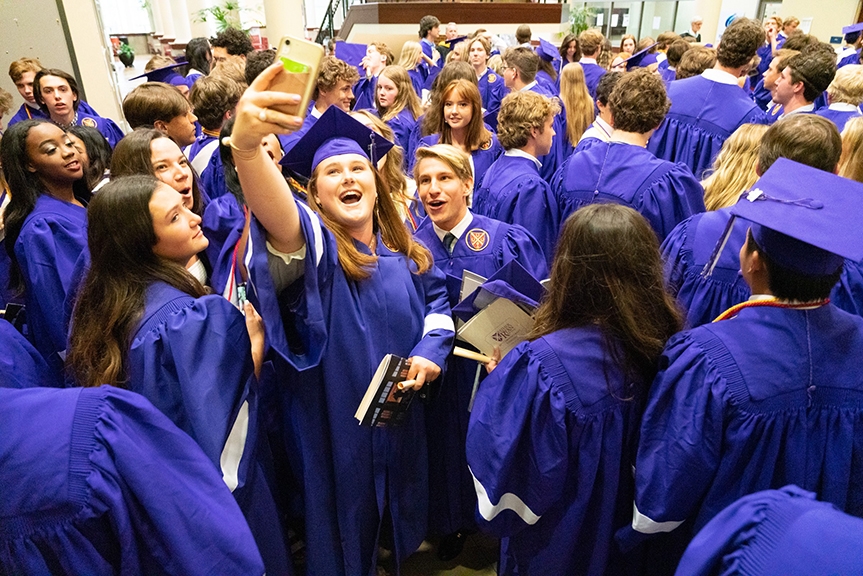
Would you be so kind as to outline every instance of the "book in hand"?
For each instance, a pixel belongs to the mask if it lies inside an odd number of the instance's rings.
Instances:
[[[465,323],[458,331],[458,338],[473,345],[485,355],[492,356],[495,346],[500,349],[501,358],[526,338],[533,326],[534,321],[530,313],[517,304],[505,298],[497,298]]]
[[[408,359],[392,354],[387,354],[381,361],[369,386],[355,414],[355,418],[359,421],[360,425],[386,427],[392,427],[397,426],[403,422],[407,411],[414,397],[419,391],[411,387],[399,389],[398,384],[407,380],[410,364]]]

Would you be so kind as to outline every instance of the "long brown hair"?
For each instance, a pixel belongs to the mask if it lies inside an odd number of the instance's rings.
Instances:
[[[587,88],[582,66],[576,62],[565,65],[561,72],[560,94],[566,112],[567,126],[567,132],[566,136],[572,146],[576,146],[585,130],[591,125],[595,119],[593,100]]]
[[[385,77],[391,80],[397,88],[398,92],[392,106],[385,108],[381,106],[377,97],[375,99],[375,104],[380,116],[384,121],[388,121],[397,115],[404,109],[408,109],[415,121],[422,113],[422,107],[421,102],[414,89],[410,77],[407,72],[403,67],[396,65],[391,65],[384,68],[379,77]]]
[[[156,139],[165,138],[173,142],[167,135],[155,129],[142,127],[134,130],[122,138],[115,147],[112,155],[110,171],[112,179],[118,177],[137,175],[155,175],[151,159],[151,143]],[[197,176],[192,169],[192,194],[193,204],[191,210],[199,215],[203,215],[203,204]]]
[[[429,93],[429,102],[422,120],[421,133],[423,137],[440,132],[441,114],[442,108],[440,102],[445,88],[452,82],[458,79],[464,79],[478,85],[478,81],[474,69],[466,61],[454,61],[446,64],[434,80]]]
[[[444,111],[446,100],[457,93],[471,104],[472,116],[466,131],[465,145],[468,151],[472,152],[478,149],[487,147],[491,144],[492,134],[484,127],[481,96],[476,84],[464,79],[451,81],[444,90],[439,102],[440,127],[440,143],[453,144],[452,137],[452,130],[446,120]]]
[[[574,212],[564,224],[552,267],[550,289],[537,311],[535,325],[529,339],[534,339],[566,328],[596,325],[602,330],[613,360],[621,364],[627,374],[649,383],[656,372],[658,359],[667,340],[682,327],[682,316],[673,299],[665,292],[658,240],[646,220],[633,209],[618,204],[594,204]]]
[[[369,160],[368,164],[374,172],[377,194],[377,198],[374,211],[374,231],[380,231],[383,243],[391,250],[404,254],[417,265],[417,274],[423,274],[432,266],[433,260],[429,251],[419,243],[415,241],[405,226],[390,193],[390,189],[376,168]],[[339,262],[346,276],[353,281],[365,280],[371,276],[370,268],[377,262],[377,256],[364,254],[357,249],[351,236],[347,230],[328,216],[321,208],[318,202],[316,183],[318,174],[316,170],[309,180],[307,187],[310,201],[309,206],[319,214],[324,224],[336,237]]]
[[[104,384],[124,386],[128,379],[126,362],[134,330],[143,312],[147,288],[154,282],[162,281],[194,297],[205,295],[204,287],[180,265],[153,254],[153,247],[157,241],[149,206],[154,191],[160,186],[167,186],[154,177],[138,175],[112,179],[94,198],[88,208],[88,242],[91,259],[91,265],[74,307],[67,367],[80,386],[98,386]]]

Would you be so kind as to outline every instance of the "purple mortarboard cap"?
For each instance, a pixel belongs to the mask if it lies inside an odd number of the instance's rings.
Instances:
[[[184,77],[176,70],[181,67],[186,66],[187,62],[183,61],[146,72],[136,77],[130,78],[130,80],[135,80],[146,77],[148,82],[161,82],[173,85],[188,85]]]
[[[439,43],[443,46],[451,50],[456,45],[466,40],[467,40],[467,36],[462,36],[449,40]]]
[[[541,283],[536,279],[516,260],[511,260],[491,276],[478,288],[453,308],[453,313],[465,322],[497,298],[505,298],[519,304],[532,309],[537,307],[546,290]]]
[[[863,22],[858,23],[843,27],[842,31],[843,35],[849,34],[855,32],[863,31]]]
[[[355,67],[361,72],[362,77],[365,73],[361,66],[361,60],[365,57],[367,49],[367,44],[357,44],[340,41],[335,43],[334,52],[335,57]]]
[[[648,52],[659,43],[655,43],[635,53],[624,61],[627,71],[637,67],[646,66],[652,62],[644,62],[648,56]],[[655,61],[654,57],[653,61]]]
[[[779,265],[805,275],[816,276],[833,274],[847,258],[857,263],[863,259],[863,236],[859,232],[858,225],[863,219],[863,184],[805,165],[781,157],[730,209],[732,215],[749,221],[754,239],[763,252]],[[732,219],[703,273],[709,274],[715,265],[735,218]]]
[[[552,43],[540,37],[540,43],[536,50],[537,55],[545,61],[552,62],[560,59],[559,49]]]
[[[393,143],[387,140],[335,106],[330,106],[308,131],[282,159],[280,163],[302,176],[309,178],[320,162],[333,156],[345,154],[359,154],[367,158],[375,164],[393,147]]]

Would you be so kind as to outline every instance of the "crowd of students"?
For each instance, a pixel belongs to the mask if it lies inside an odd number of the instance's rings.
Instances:
[[[808,573],[815,564],[834,574],[863,566],[859,516],[863,516],[863,378],[855,367],[863,348],[863,245],[855,227],[863,215],[863,67],[860,63],[863,23],[846,27],[842,52],[796,29],[797,19],[733,20],[716,47],[701,46],[697,17],[688,33],[622,39],[618,53],[595,28],[533,47],[529,27],[518,27],[516,47],[481,29],[464,38],[428,15],[398,59],[382,41],[360,46],[337,42],[320,66],[311,106],[301,118],[284,113],[300,96],[272,90],[282,70],[273,50],[255,51],[241,30],[188,42],[185,63],[158,56],[122,104],[128,135],[81,100],[75,77],[27,57],[11,62],[9,73],[25,101],[2,134],[0,319],[0,486],[0,571],[12,573],[184,573],[350,575],[392,573],[430,536],[445,562],[458,557],[469,534],[479,529],[500,537],[499,574],[688,574],[731,564],[746,573]],[[490,280],[488,291],[535,307],[533,329],[511,352],[470,359],[453,352],[466,272]],[[360,427],[354,415],[382,358],[389,353],[410,359],[405,387],[419,391],[399,427]],[[830,516],[820,525],[818,553],[800,546],[790,517]],[[548,286],[541,298],[522,293],[525,275]]]

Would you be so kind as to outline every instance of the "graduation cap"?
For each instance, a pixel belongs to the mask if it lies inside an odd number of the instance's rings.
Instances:
[[[447,50],[452,50],[454,46],[462,42],[467,40],[468,36],[462,36],[441,42],[438,44],[449,49]]]
[[[187,65],[187,62],[183,61],[149,71],[128,80],[135,80],[146,77],[147,81],[154,82],[161,82],[173,85],[188,85],[186,79],[179,73],[177,69]]]
[[[863,31],[863,22],[858,23],[843,27],[842,32],[844,36],[851,33]]]
[[[749,221],[754,239],[764,253],[781,266],[809,276],[829,275],[836,271],[846,258],[855,262],[863,261],[863,238],[856,225],[863,220],[863,184],[805,165],[781,157],[771,167],[730,210],[732,217],[703,273],[709,275],[712,271],[731,231],[735,218],[739,217]]]
[[[279,162],[303,177],[310,177],[319,163],[330,157],[343,154],[359,154],[370,160],[374,165],[393,147],[393,143],[387,140],[335,106],[330,106],[284,157]]]
[[[535,309],[545,292],[545,288],[517,260],[511,260],[491,276],[478,288],[453,308],[453,313],[463,320],[468,320],[479,311],[485,308],[493,301],[498,298],[504,298],[528,309]]]
[[[536,50],[537,55],[545,61],[552,62],[560,59],[559,49],[552,43],[543,38],[539,38],[540,43]]]
[[[361,77],[365,76],[365,72],[361,65],[362,60],[366,56],[367,44],[360,44],[350,43],[342,41],[335,42],[334,52],[334,56],[350,65],[354,66],[360,73]]]
[[[627,59],[623,61],[626,65],[627,71],[637,67],[647,66],[650,62],[643,62],[650,55],[647,53],[659,43],[655,43],[635,53]]]

